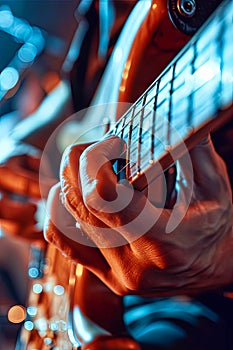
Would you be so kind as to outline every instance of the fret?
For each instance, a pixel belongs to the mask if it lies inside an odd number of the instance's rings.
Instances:
[[[121,132],[121,126],[122,120],[121,119],[115,124],[114,129],[114,134],[117,135]]]
[[[126,118],[127,120],[126,116],[128,115],[124,115],[122,119],[121,130],[119,136],[121,139],[125,139],[123,138],[125,137],[127,133]]]
[[[202,55],[202,52],[206,50],[205,49],[209,47],[210,43],[214,42],[217,37],[218,39],[219,34],[220,18],[216,17],[211,21],[211,22],[208,27],[207,27],[202,31],[202,35],[196,40],[197,47],[197,51],[198,55]]]
[[[194,128],[198,128],[203,122],[206,122],[208,117],[213,119],[213,115],[216,113],[218,106],[218,100],[217,102],[215,93],[217,89],[216,85],[212,85],[211,83],[207,84],[203,88],[198,90],[193,93],[193,109],[195,112],[195,118],[192,124]]]
[[[180,120],[178,122],[177,120],[172,124],[171,131],[172,129],[171,136],[171,146],[173,147],[179,142],[185,140],[189,135],[190,137],[190,133],[193,133],[194,130],[192,126],[191,128],[190,125],[186,123],[184,125],[184,122]]]
[[[126,114],[126,118],[125,123],[126,126],[131,123],[132,123],[132,120],[134,116],[135,110],[135,106],[133,105]]]
[[[173,83],[173,94],[178,89],[184,86],[185,84],[185,89],[189,88],[188,87],[187,81],[187,77],[190,77],[192,73],[192,69],[191,65],[187,65],[184,70],[177,75],[178,74],[175,74],[175,75]],[[175,73],[176,73],[176,71],[175,69]],[[185,91],[184,92],[185,94]]]
[[[127,142],[126,159],[126,177],[129,178],[130,172],[130,167],[131,151],[132,135],[133,121],[135,110],[135,106],[133,106],[130,119],[129,119],[127,124],[128,126],[128,138]]]
[[[157,109],[164,101],[168,100],[171,87],[171,83],[167,83],[165,87],[163,89],[158,91],[157,102]]]
[[[160,85],[160,78],[155,86],[156,90],[156,91],[153,103],[153,107],[152,122],[151,142],[150,153],[150,163],[153,164],[154,160],[155,141],[155,129],[157,125],[156,118],[157,100],[159,87]]]
[[[128,165],[129,163],[129,177],[133,177],[138,174],[138,167],[137,163],[138,157],[138,151],[136,147],[135,148],[131,148],[130,151],[130,159]]]
[[[155,112],[156,123],[156,127],[154,128],[153,137],[153,157],[152,159],[153,161],[159,159],[158,157],[162,155],[161,154],[165,152],[165,148],[167,144],[167,135],[168,123],[168,119],[163,117],[162,115],[157,114],[157,112]]]
[[[171,142],[170,138],[170,134],[171,130],[170,125],[172,117],[172,100],[173,86],[175,70],[175,65],[177,64],[175,64],[171,67],[172,73],[172,77],[170,85],[169,100],[169,107],[168,118],[168,122],[167,139],[167,145],[169,146]]]
[[[195,79],[193,79],[193,76],[195,72],[195,64],[197,52],[196,47],[196,42],[194,42],[193,45],[193,57],[191,63],[191,76],[189,81],[188,79],[188,84],[190,84],[190,88],[191,92],[188,97],[189,107],[188,113],[187,116],[187,122],[190,126],[192,123],[192,121],[194,117],[193,104],[193,95],[192,91],[194,86],[194,83]]]
[[[166,147],[167,143],[174,148],[180,144],[182,140],[188,140],[189,136],[196,132],[210,121],[214,119],[219,109],[224,108],[233,101],[233,78],[232,59],[233,55],[232,34],[232,28],[233,2],[227,1],[227,6],[223,4],[209,23],[207,23],[200,35],[192,38],[190,42],[181,52],[174,61],[146,91],[123,117],[122,121],[117,124],[116,129],[117,134],[127,141],[126,163],[122,169],[126,171],[127,177],[130,181],[139,178],[138,174],[149,168],[154,163],[165,158],[170,151]]]
[[[213,58],[213,56],[217,56],[218,57],[219,48],[219,44],[217,41],[213,41],[215,42],[211,42],[203,51],[202,54],[198,54],[197,52],[197,56],[194,65],[195,70],[199,69],[201,66]]]
[[[160,81],[158,94],[160,94],[161,91],[168,85],[170,85],[171,80],[172,82],[173,74],[173,67],[169,67],[162,75],[160,78]]]
[[[143,157],[144,151],[145,148],[146,150],[146,152],[150,155],[149,151],[148,153],[150,143],[151,141],[151,135],[153,128],[152,120],[153,116],[153,110],[147,108],[145,112],[144,113],[144,117],[142,127],[142,131],[141,138],[140,142],[143,148],[141,151],[141,157]]]
[[[151,108],[147,106],[144,111],[144,115],[143,122],[142,126],[143,132],[148,131],[150,131],[151,133],[153,126],[153,112],[152,108]]]
[[[147,107],[150,103],[154,104],[154,100],[156,96],[158,89],[158,82],[155,82],[149,89],[147,92],[146,98],[146,102],[145,103]]]
[[[175,120],[181,121],[184,125],[188,119],[189,105],[189,101],[187,97],[188,96],[182,97],[182,95],[180,99],[175,97],[173,101],[172,118],[173,122]]]
[[[139,118],[139,123],[138,128],[139,128],[138,145],[138,168],[137,172],[140,173],[141,169],[141,164],[140,166],[141,160],[141,151],[142,135],[143,131],[142,129],[144,114],[145,108],[146,94],[145,94],[143,99],[143,103]]]
[[[191,62],[193,61],[194,53],[194,48],[195,47],[191,46],[187,48],[183,54],[182,52],[182,54],[178,61],[176,62],[175,77],[179,75],[181,73],[182,75],[183,70],[187,69],[186,68],[191,66]]]
[[[166,140],[168,132],[168,123],[169,105],[169,100],[167,99],[162,103],[164,104],[159,105],[156,110],[157,122],[157,126],[155,130],[154,129],[155,136],[158,131],[160,134],[160,138],[163,143],[166,144]]]

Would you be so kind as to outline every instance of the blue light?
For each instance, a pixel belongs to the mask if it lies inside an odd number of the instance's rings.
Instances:
[[[33,279],[38,278],[39,276],[39,272],[38,268],[32,267],[30,269],[29,267],[28,273],[29,277]]]
[[[17,70],[15,68],[11,67],[7,67],[1,72],[0,77],[0,90],[6,91],[12,89],[17,83],[19,79],[19,74]]]
[[[34,326],[33,322],[30,321],[26,321],[24,324],[24,328],[29,331],[31,331],[34,327]]]
[[[43,290],[43,286],[41,284],[37,283],[36,282],[33,286],[33,288],[32,288],[34,293],[36,294],[40,294]]]
[[[14,21],[14,18],[8,6],[3,6],[5,7],[1,7],[0,14],[0,27],[4,29],[6,29],[12,26]]]
[[[23,45],[18,52],[18,56],[21,61],[25,63],[29,63],[33,61],[34,61],[35,58],[37,54],[37,49],[33,44],[27,43]]]

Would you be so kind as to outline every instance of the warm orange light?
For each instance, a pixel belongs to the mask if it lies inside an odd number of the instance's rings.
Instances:
[[[60,78],[57,72],[51,71],[52,72],[48,72],[43,78],[42,81],[42,85],[46,93],[50,93],[58,84],[60,82]]]
[[[25,320],[26,316],[26,310],[23,306],[19,305],[15,305],[10,308],[8,312],[8,320],[13,323],[19,323]]]
[[[76,275],[77,277],[81,277],[83,272],[83,266],[81,264],[77,264],[76,271]]]

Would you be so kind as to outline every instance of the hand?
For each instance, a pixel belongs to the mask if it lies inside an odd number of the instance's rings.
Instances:
[[[61,190],[65,207],[80,225],[80,229],[75,229],[71,241],[68,237],[66,241],[70,247],[75,239],[77,245],[66,252],[89,269],[117,294],[122,295],[128,294],[155,295],[173,294],[211,289],[220,287],[233,282],[232,265],[233,236],[232,229],[232,210],[231,193],[224,164],[215,151],[209,139],[205,140],[193,149],[190,154],[193,166],[194,182],[192,191],[191,201],[179,225],[172,229],[171,220],[175,208],[178,214],[186,204],[185,193],[191,190],[189,176],[190,169],[186,169],[181,158],[180,165],[185,181],[180,182],[176,205],[171,209],[158,208],[148,201],[144,194],[135,190],[127,183],[118,183],[110,160],[118,158],[122,148],[122,141],[115,136],[88,147],[75,145],[65,152],[61,165]],[[56,241],[60,234],[66,235],[66,232],[55,228],[52,234],[51,225],[47,225],[46,235]],[[126,207],[119,207],[126,203]]]
[[[39,182],[39,172],[40,158],[35,157],[28,154],[22,154],[20,155],[15,155],[8,159],[5,163],[0,166],[0,188],[2,195],[1,194],[0,211],[0,223],[2,228],[5,233],[25,239],[30,240],[36,240],[43,241],[43,235],[42,230],[37,227],[36,213],[37,209],[37,204],[41,199],[41,194]],[[48,193],[49,189],[54,182],[52,179],[46,179],[41,176],[40,180],[43,187],[44,196]]]

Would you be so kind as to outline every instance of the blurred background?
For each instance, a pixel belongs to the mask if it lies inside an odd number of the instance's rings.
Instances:
[[[0,141],[13,129],[17,122],[25,118],[37,108],[42,100],[54,87],[59,82],[61,69],[77,26],[76,10],[79,0],[10,0],[8,1],[0,1]],[[24,308],[14,308],[15,305],[24,305],[26,302],[25,298],[28,292],[27,277],[29,260],[38,262],[40,251],[35,246],[33,252],[27,243],[18,241],[5,236],[0,227],[0,350],[16,349],[17,337],[25,311]],[[10,317],[8,312],[12,306],[13,308]],[[0,162],[3,151],[1,146],[0,155]]]
[[[78,0],[28,0],[24,1],[18,0],[13,0],[9,1],[0,1],[0,77],[1,115],[13,109],[17,96],[13,100],[11,96],[19,94],[19,87],[23,87],[17,82],[24,80],[33,84],[33,81],[40,80],[41,86],[44,77],[48,72],[59,73],[65,56],[77,25],[75,17],[75,11],[77,7]],[[34,95],[39,94],[38,87],[34,83]],[[12,69],[12,65],[18,72],[19,76]],[[8,83],[4,82],[4,78],[8,77]],[[6,94],[11,87],[11,93]],[[11,71],[6,67],[11,66]]]

